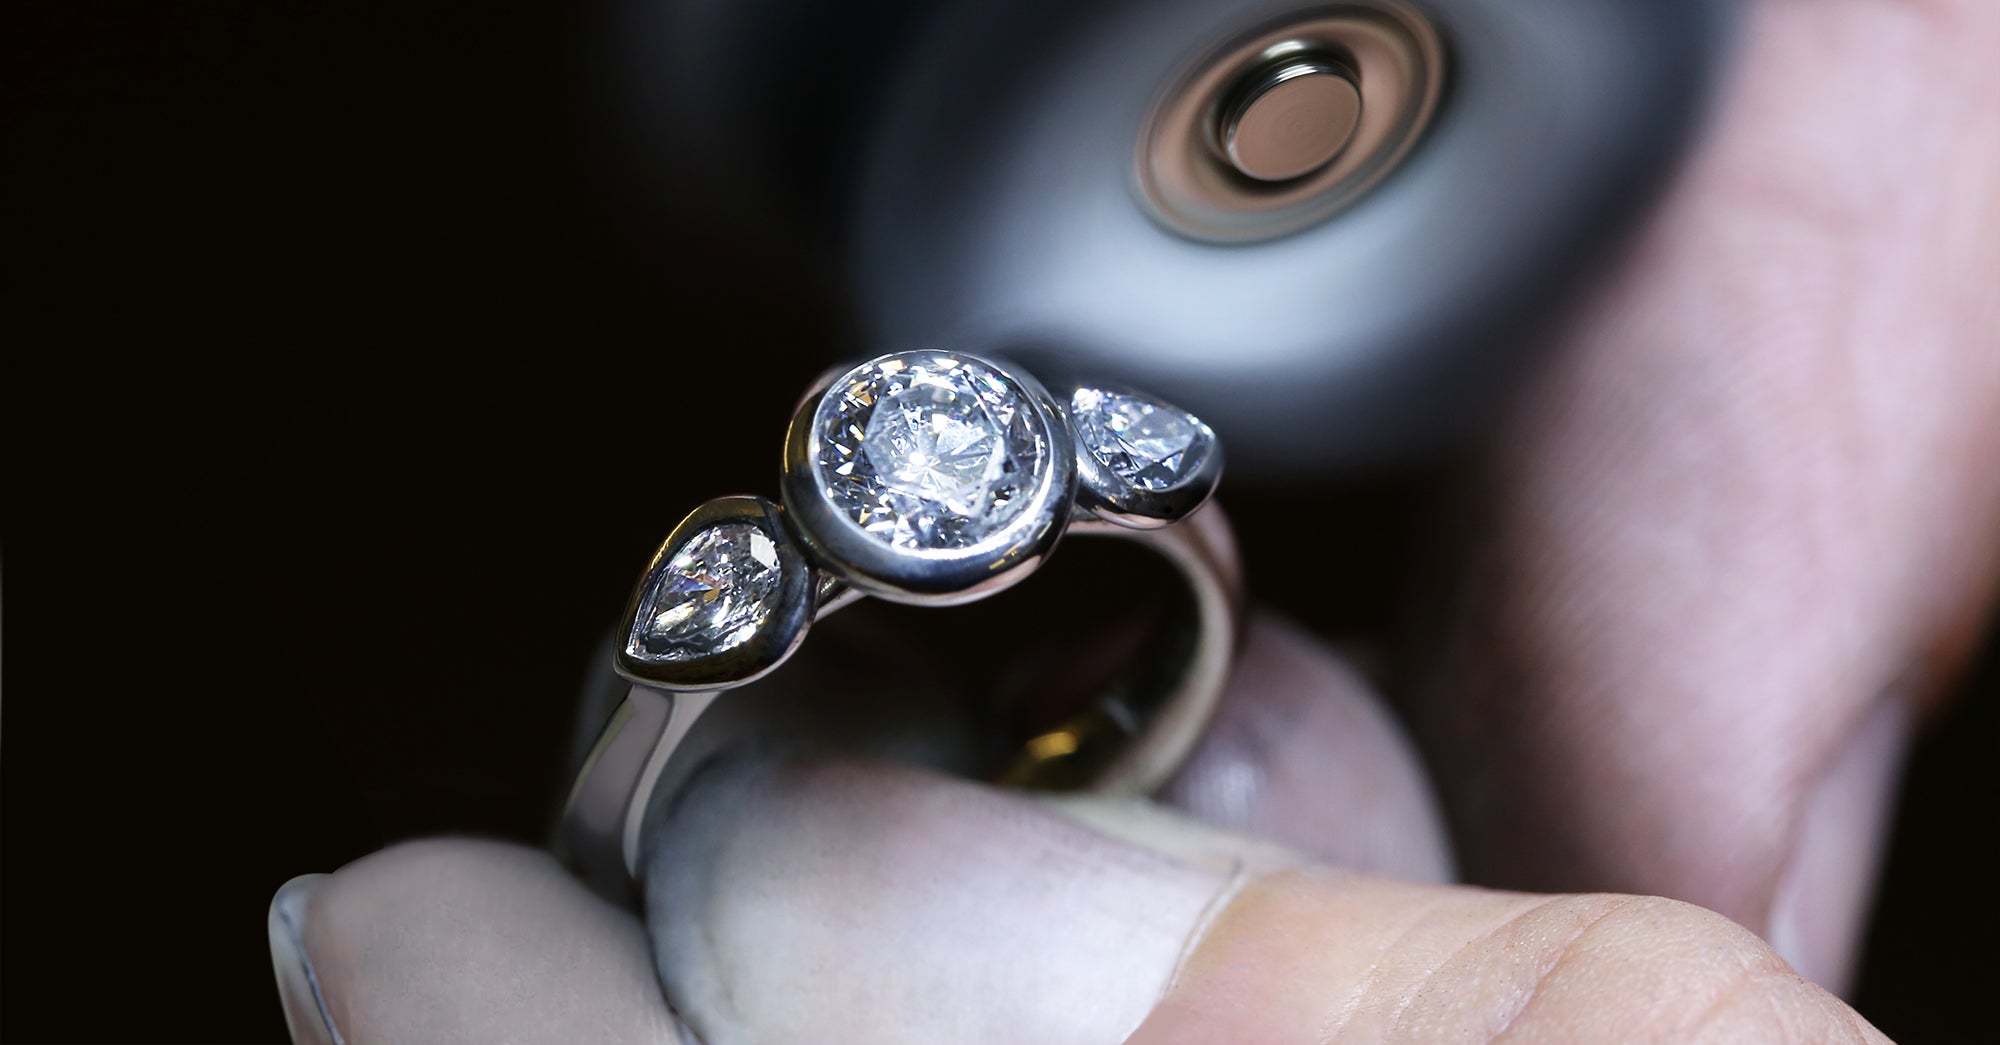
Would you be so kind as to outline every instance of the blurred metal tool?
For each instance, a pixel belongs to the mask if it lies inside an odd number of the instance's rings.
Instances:
[[[1476,410],[1522,358],[1528,329],[1629,231],[1689,140],[1735,20],[1736,0],[892,0],[859,6],[791,0],[612,0],[619,15],[606,33],[633,139],[656,155],[648,176],[706,215],[808,246],[850,291],[864,345],[876,351],[939,343],[1121,373],[1188,404],[1228,432],[1243,473],[1297,477],[1373,461],[1435,441]]]

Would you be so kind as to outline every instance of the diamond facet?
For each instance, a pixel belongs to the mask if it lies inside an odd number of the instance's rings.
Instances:
[[[1077,390],[1072,397],[1072,415],[1082,445],[1108,469],[1136,487],[1153,493],[1171,489],[1190,479],[1200,468],[1215,441],[1212,432],[1197,418],[1172,406],[1134,393],[1085,387]]]
[[[651,579],[628,637],[626,655],[642,660],[658,662],[685,661],[726,651],[747,642],[773,613],[780,598],[782,573],[776,544],[760,525],[745,522],[719,524],[701,531],[681,545]]]
[[[894,547],[921,550],[967,548],[1004,530],[1022,511],[1046,466],[1048,436],[1026,393],[1004,374],[977,360],[938,351],[902,353],[862,366],[836,382],[817,407],[815,462],[819,480],[833,506],[868,535]]]

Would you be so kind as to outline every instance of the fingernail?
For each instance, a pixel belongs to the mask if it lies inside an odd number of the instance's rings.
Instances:
[[[278,989],[292,1041],[305,1045],[339,1045],[341,1037],[333,1027],[303,942],[303,931],[310,897],[319,884],[329,875],[309,874],[293,878],[280,888],[274,897],[268,914],[268,932]]]
[[[1862,720],[1808,798],[1793,856],[1774,893],[1767,936],[1772,947],[1804,976],[1837,995],[1846,991],[1870,909],[1911,726],[1911,711],[1901,699],[1887,699]]]
[[[647,903],[659,970],[673,1004],[703,1041],[1098,1043],[1123,1040],[1165,993],[1186,944],[1233,881],[1230,872],[1186,862],[1088,828],[1021,798],[906,768],[796,757],[760,757],[711,766],[692,781],[649,840]]]

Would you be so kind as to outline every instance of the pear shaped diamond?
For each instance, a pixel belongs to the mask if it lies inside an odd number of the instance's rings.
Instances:
[[[680,662],[722,653],[748,642],[767,621],[780,603],[782,575],[777,545],[761,526],[748,522],[731,522],[710,526],[685,541],[649,579],[631,627],[625,652],[629,657],[648,662]]]
[[[1212,430],[1194,416],[1165,403],[1132,392],[1086,387],[1078,389],[1072,397],[1072,415],[1081,444],[1110,471],[1140,490],[1157,493],[1178,487],[1199,471],[1215,440]]]

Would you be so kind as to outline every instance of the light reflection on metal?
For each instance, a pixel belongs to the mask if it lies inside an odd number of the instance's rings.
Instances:
[[[1211,242],[1240,243],[1277,238],[1322,222],[1358,199],[1395,169],[1427,129],[1445,84],[1444,43],[1428,20],[1401,2],[1370,0],[1336,6],[1255,31],[1205,55],[1172,77],[1142,124],[1134,163],[1139,192],[1157,220],[1182,235]]]

